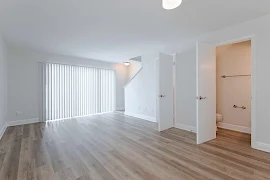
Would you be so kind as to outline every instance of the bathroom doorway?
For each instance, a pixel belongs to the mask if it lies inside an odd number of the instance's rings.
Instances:
[[[219,128],[227,129],[231,128],[229,131],[236,133],[241,133],[245,132],[251,140],[251,147],[257,149],[258,149],[256,142],[256,79],[256,59],[255,36],[252,36],[231,40],[224,42],[219,42],[215,44],[202,42],[197,42],[196,53],[196,95],[197,99],[196,122],[197,128],[196,126],[197,135],[196,133],[197,145],[217,138],[216,128],[218,124]],[[244,93],[249,94],[249,103],[246,101],[241,102],[238,100],[234,102],[230,105],[230,109],[235,110],[241,110],[237,113],[245,112],[249,118],[244,117],[251,120],[244,127],[243,124],[234,124],[233,128],[226,126],[226,124],[228,116],[226,112],[222,117],[216,114],[222,114],[217,106],[217,81],[219,77],[219,80],[234,81],[239,80],[242,78],[248,78],[250,83],[249,90],[239,93],[242,94]],[[217,48],[222,46],[238,44],[243,42],[250,43],[250,66],[249,64],[250,71],[238,74],[230,74],[234,71],[225,72],[221,75],[217,75]],[[237,82],[234,82],[232,86],[240,88]],[[217,118],[221,118],[223,122],[216,123]],[[227,95],[232,93],[232,89],[229,88]],[[229,76],[233,76],[235,75],[241,75],[234,77],[226,77]],[[241,66],[244,66],[244,62]]]
[[[217,138],[224,138],[229,140],[237,138],[237,142],[245,144],[251,144],[251,136],[250,138],[251,130],[251,57],[251,39],[246,41],[240,42],[218,46],[216,48],[216,109],[217,131]]]

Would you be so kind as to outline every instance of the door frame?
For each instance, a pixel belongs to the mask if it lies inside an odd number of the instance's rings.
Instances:
[[[172,86],[173,90],[173,126],[176,127],[176,110],[177,112],[176,103],[177,90],[176,83],[176,59],[177,53],[170,54],[173,56],[173,70],[172,68],[173,72],[173,88]]]
[[[252,35],[242,37],[228,40],[224,41],[220,41],[216,43],[212,43],[216,45],[216,47],[231,44],[238,43],[251,40],[251,147],[257,150],[256,145],[256,103],[257,98],[256,97],[256,91],[257,93],[256,84],[256,64],[257,60],[256,55],[256,35],[252,34]]]

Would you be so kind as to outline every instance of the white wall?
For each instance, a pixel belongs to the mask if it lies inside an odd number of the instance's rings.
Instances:
[[[133,78],[133,77],[141,68],[142,67],[141,62],[135,61],[130,61],[130,65],[128,67],[128,77],[129,79]]]
[[[182,52],[189,48],[194,47],[197,41],[201,41],[213,43],[218,43],[251,35],[255,35],[256,39],[255,43],[256,51],[254,55],[256,58],[256,70],[253,74],[256,78],[256,82],[255,86],[256,92],[256,96],[254,97],[256,102],[256,114],[252,115],[256,118],[256,125],[252,126],[256,128],[256,134],[252,134],[252,138],[255,138],[256,144],[253,146],[256,148],[270,151],[270,133],[269,129],[270,125],[270,108],[269,104],[270,100],[270,85],[267,81],[267,78],[270,77],[270,73],[269,69],[270,65],[269,55],[270,29],[270,15],[269,15],[230,27],[214,32],[206,34],[202,36],[194,38],[184,42],[165,48],[163,51],[169,53]],[[196,113],[196,108],[189,111],[195,113]],[[194,72],[195,66],[189,70]],[[187,76],[186,81],[189,81]],[[182,102],[185,103],[190,103],[188,102]],[[191,61],[194,59],[190,59]],[[186,60],[189,61],[189,59]]]
[[[196,69],[194,68],[196,65],[196,48],[194,47],[195,48],[188,49],[183,52],[176,55],[175,71],[176,75],[175,78],[175,98],[176,112],[175,110],[176,115],[175,119],[176,127],[180,127],[185,129],[188,130],[194,130],[196,126],[196,114],[193,109],[196,109]]]
[[[123,87],[126,83],[127,79],[127,68],[122,64],[117,64],[106,62],[99,61],[65,56],[40,52],[32,51],[12,46],[8,46],[8,120],[11,121],[38,118],[40,114],[41,109],[39,106],[41,98],[41,84],[40,77],[39,62],[51,62],[67,64],[78,65],[82,65],[116,70],[116,108],[124,107],[124,91]],[[16,116],[16,111],[20,111],[23,113],[19,116]]]
[[[126,87],[125,90],[125,112],[126,114],[135,116],[143,118],[150,120],[155,121],[156,115],[156,62],[158,57],[158,53],[150,53],[152,54],[144,55],[142,57],[142,66],[143,68]]]
[[[251,126],[251,78],[247,77],[221,78],[221,76],[226,75],[244,75],[251,74],[251,41],[246,41],[244,42],[217,47],[217,109],[217,113],[222,114],[223,118],[222,122],[231,125],[235,125],[250,128]],[[239,109],[233,108],[233,105],[242,106],[248,107],[245,109]]]
[[[0,33],[0,132],[2,129],[7,119],[7,63],[6,52],[6,48],[5,43],[1,35],[1,31]]]

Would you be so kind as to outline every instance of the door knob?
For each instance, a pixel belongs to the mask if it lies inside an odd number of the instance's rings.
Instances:
[[[199,100],[203,100],[208,98],[207,97],[203,97],[201,96],[200,95]]]
[[[162,98],[166,96],[164,95],[159,95],[158,97]]]

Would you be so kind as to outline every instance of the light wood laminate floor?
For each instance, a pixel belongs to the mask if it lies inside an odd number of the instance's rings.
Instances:
[[[202,145],[196,145],[195,140],[195,134],[173,128],[161,133],[157,131],[157,124],[126,116],[120,113],[111,113],[102,115],[45,123],[40,123],[13,127],[9,127],[4,134],[0,142],[0,180],[61,180],[90,180],[193,180],[197,179],[202,180],[212,179],[216,180],[223,179],[229,180],[238,179],[250,180],[249,179],[259,180],[270,179],[270,154],[252,149],[250,147],[250,135],[235,132],[226,130],[219,130],[217,139]]]

